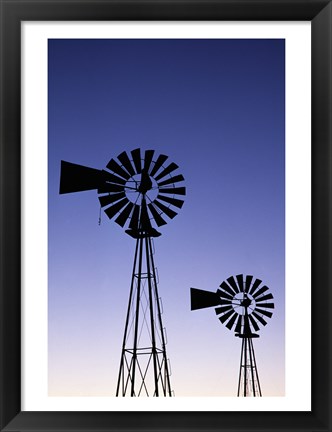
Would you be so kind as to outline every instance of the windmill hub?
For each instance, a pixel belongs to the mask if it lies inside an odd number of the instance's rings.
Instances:
[[[148,203],[154,202],[158,195],[158,187],[157,182],[146,173],[142,172],[131,177],[126,183],[124,187],[126,196],[128,200],[134,204],[141,205],[143,195]]]
[[[232,305],[234,309],[234,311],[238,313],[240,315],[248,314],[249,315],[255,310],[255,306],[256,306],[254,298],[251,294],[244,292],[239,292],[234,295],[234,296],[232,300]]]
[[[241,302],[241,306],[245,307],[249,307],[252,303],[252,300],[248,298],[244,298]]]

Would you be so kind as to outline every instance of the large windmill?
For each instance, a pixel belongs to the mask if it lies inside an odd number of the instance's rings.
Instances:
[[[259,380],[253,343],[253,339],[260,336],[255,332],[259,331],[261,325],[265,326],[267,323],[266,318],[271,318],[272,314],[271,309],[274,309],[273,296],[266,285],[261,285],[262,281],[259,279],[255,279],[250,275],[240,274],[234,277],[232,276],[220,284],[220,289],[214,292],[191,288],[191,310],[200,309],[210,307],[215,307],[215,311],[221,323],[225,325],[229,330],[235,330],[235,336],[242,338],[240,367],[238,385],[237,396],[242,396],[247,397],[251,396],[256,397],[262,396],[261,388]]]
[[[115,396],[172,396],[169,361],[166,354],[166,333],[162,323],[162,304],[158,292],[158,281],[154,258],[153,238],[161,235],[157,228],[166,224],[168,218],[174,218],[184,202],[178,195],[185,196],[185,187],[177,185],[184,180],[182,174],[172,175],[179,167],[174,163],[165,164],[169,157],[162,154],[156,157],[154,150],[146,150],[143,157],[140,149],[134,149],[130,153],[124,152],[109,161],[105,169],[101,170],[61,161],[60,194],[97,189],[99,201],[107,216],[121,226],[136,242],[127,313],[126,317],[117,387]]]

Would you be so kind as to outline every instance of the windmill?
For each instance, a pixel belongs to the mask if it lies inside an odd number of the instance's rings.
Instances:
[[[167,219],[173,219],[185,201],[177,197],[186,195],[185,187],[177,185],[185,179],[181,174],[172,175],[179,167],[173,162],[165,165],[168,156],[161,154],[156,156],[154,150],[146,150],[142,158],[141,151],[138,147],[129,153],[125,151],[109,161],[105,169],[100,170],[63,161],[61,163],[60,194],[97,189],[100,205],[110,219],[114,219],[136,242],[128,305],[126,317],[119,371],[116,392],[116,396],[172,396],[170,381],[170,367],[166,352],[167,337],[162,322],[162,303],[158,293],[158,276],[154,261],[154,246],[153,239],[161,235],[157,228],[167,223]]]
[[[225,325],[228,329],[235,331],[235,336],[242,339],[239,377],[237,395],[247,397],[251,396],[256,397],[262,396],[261,388],[258,375],[253,343],[253,339],[260,337],[256,332],[260,330],[260,325],[265,326],[267,323],[266,318],[271,318],[272,314],[271,309],[274,309],[273,296],[266,285],[261,285],[262,281],[259,279],[255,279],[250,275],[240,274],[236,276],[231,276],[220,284],[220,289],[214,292],[191,288],[191,310],[195,310],[210,307],[215,307],[215,311],[221,323]]]

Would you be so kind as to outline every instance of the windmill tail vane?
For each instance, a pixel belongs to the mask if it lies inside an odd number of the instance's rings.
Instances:
[[[271,309],[274,309],[273,296],[266,285],[262,285],[262,281],[250,275],[239,274],[235,276],[231,276],[226,280],[222,282],[216,292],[207,291],[196,288],[191,288],[191,310],[196,310],[204,308],[214,307],[219,320],[227,328],[234,331],[236,336],[242,340],[239,378],[237,396],[254,397],[262,395],[258,374],[253,343],[253,339],[260,337],[256,332],[260,330],[261,326],[265,326],[267,323],[266,319],[272,317]]]

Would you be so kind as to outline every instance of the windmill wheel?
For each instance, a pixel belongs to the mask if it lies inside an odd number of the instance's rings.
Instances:
[[[227,280],[222,282],[216,294],[219,298],[219,302],[221,306],[216,308],[215,311],[218,316],[220,321],[230,330],[234,329],[237,336],[244,337],[259,337],[252,331],[258,331],[261,325],[265,326],[267,323],[266,319],[272,317],[271,309],[274,309],[273,296],[266,285],[262,285],[261,279],[255,279],[250,275],[244,276],[241,274],[234,277],[230,276]]]
[[[185,195],[186,191],[184,186],[176,186],[185,179],[181,174],[173,175],[179,166],[172,162],[165,166],[168,156],[162,154],[155,158],[155,150],[146,150],[143,158],[140,149],[135,149],[128,153],[124,151],[115,158],[110,160],[106,167],[107,181],[97,189],[101,206],[110,219],[115,218],[115,222],[123,227],[127,224],[128,228],[127,233],[135,237],[144,235],[155,236],[161,235],[152,225],[159,227],[166,224],[168,218],[173,219],[177,214],[176,210],[182,207],[184,201],[176,197],[180,195]]]

